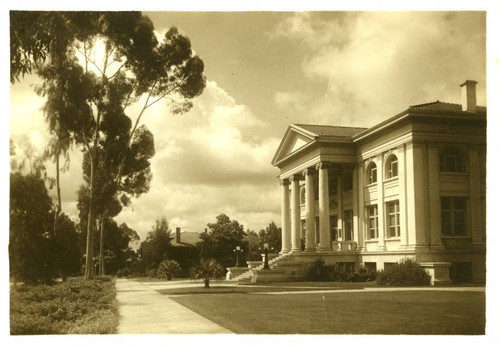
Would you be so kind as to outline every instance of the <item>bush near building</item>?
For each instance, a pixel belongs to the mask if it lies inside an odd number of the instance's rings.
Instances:
[[[401,260],[398,264],[391,266],[384,270],[379,271],[377,275],[377,284],[381,285],[404,286],[411,286],[430,285],[431,279],[430,275],[419,264],[415,259],[410,258],[406,258]]]
[[[116,333],[119,319],[115,285],[114,280],[107,275],[93,280],[85,280],[81,278],[71,278],[64,282],[51,285],[31,285],[25,284],[12,286],[10,292],[10,330],[12,335],[66,334],[111,334]]]
[[[349,282],[363,282],[376,280],[377,272],[372,270],[367,270],[366,268],[362,267],[356,270],[350,266],[340,263],[333,265],[327,265],[323,259],[317,259],[311,264],[306,269],[303,276],[306,281],[326,281]]]

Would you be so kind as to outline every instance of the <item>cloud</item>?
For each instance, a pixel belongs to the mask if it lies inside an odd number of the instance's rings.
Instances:
[[[478,80],[478,103],[485,104],[485,12],[357,12],[328,18],[315,13],[294,13],[277,25],[273,37],[294,40],[307,48],[302,67],[304,76],[312,81],[325,80],[327,87],[321,92],[307,89],[303,98],[311,100],[308,106],[313,120],[347,125],[368,122],[372,125],[407,108],[409,105],[438,100],[460,103],[459,84],[467,79]]]
[[[279,185],[275,177],[278,173],[270,163],[279,142],[278,138],[263,137],[258,133],[268,125],[253,114],[248,107],[238,103],[224,90],[211,80],[202,95],[193,101],[194,105],[189,113],[179,116],[169,115],[166,106],[159,106],[144,115],[144,122],[155,136],[156,155],[152,160],[153,179],[150,192],[134,201],[134,207],[123,211],[118,218],[133,228],[144,238],[156,219],[165,215],[173,228],[179,226],[188,231],[202,231],[208,222],[213,222],[218,214],[225,213],[251,229],[265,227],[271,220],[279,218]]]

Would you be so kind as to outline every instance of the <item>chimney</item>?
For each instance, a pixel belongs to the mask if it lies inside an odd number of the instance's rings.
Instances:
[[[180,227],[176,227],[176,242],[177,244],[181,242],[181,232],[180,234],[181,229]]]
[[[461,91],[462,107],[462,111],[470,112],[472,113],[476,113],[476,86],[477,82],[472,80],[466,80],[465,82],[460,85],[462,89]]]

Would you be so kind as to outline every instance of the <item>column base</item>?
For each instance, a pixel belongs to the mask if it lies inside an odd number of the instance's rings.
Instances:
[[[298,248],[294,249],[293,248],[289,251],[292,253],[295,253],[303,251],[302,250]]]
[[[323,248],[319,247],[321,248],[316,248],[315,252],[317,253],[321,253],[332,252],[334,251],[330,248]]]
[[[446,249],[444,245],[441,243],[434,243],[436,244],[431,244],[431,250],[444,250]]]
[[[304,250],[304,252],[314,252],[317,250],[313,247],[307,248],[307,246]]]
[[[280,252],[280,254],[286,254],[290,252],[292,250],[288,249],[282,249]]]

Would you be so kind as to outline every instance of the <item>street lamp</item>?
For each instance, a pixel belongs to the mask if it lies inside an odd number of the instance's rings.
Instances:
[[[268,243],[264,243],[263,248],[264,246],[264,269],[270,269],[268,262],[268,253],[270,249],[273,250],[275,249],[273,248],[269,248],[269,244]]]
[[[236,263],[235,267],[239,267],[239,254],[243,252],[243,251],[240,246],[237,246],[233,251],[236,255]]]

